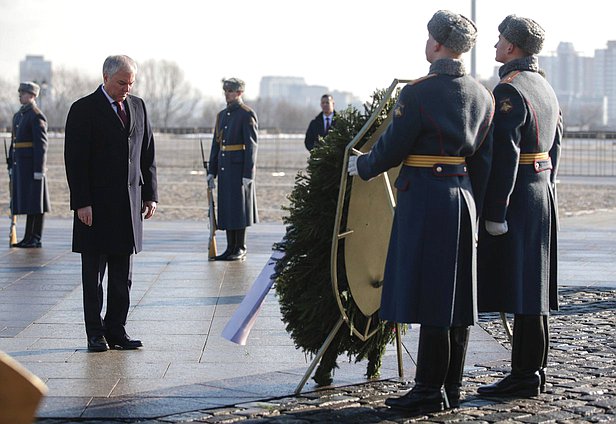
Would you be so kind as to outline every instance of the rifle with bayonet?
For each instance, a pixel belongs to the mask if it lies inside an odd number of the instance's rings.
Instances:
[[[213,192],[208,183],[207,185],[208,210],[209,226],[208,255],[208,259],[212,259],[217,256],[217,251],[215,235],[217,228],[215,206],[214,197]],[[205,157],[203,145],[203,141],[200,139],[201,154],[206,177],[206,184],[207,182],[207,177],[209,173],[208,163],[205,159]]]
[[[9,213],[10,219],[9,242],[9,247],[11,247],[17,243],[16,228],[17,216],[13,212],[13,204],[12,181],[12,177],[11,173],[10,160],[7,148],[6,139],[4,139],[4,144],[5,156],[7,164],[9,177]]]

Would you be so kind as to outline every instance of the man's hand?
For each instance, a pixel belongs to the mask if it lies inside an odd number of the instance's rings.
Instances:
[[[215,179],[214,175],[210,174],[208,174],[207,177],[207,182],[208,188],[212,190],[216,188],[216,185],[214,179]]]
[[[141,213],[145,213],[144,218],[144,219],[148,219],[152,217],[153,216],[155,212],[157,207],[157,203],[154,201],[144,201],[143,204],[142,208]]]
[[[486,220],[485,222],[485,226],[486,230],[490,235],[495,236],[499,236],[504,234],[508,232],[508,226],[506,221],[502,223],[495,222]]]
[[[249,187],[253,180],[249,178],[242,178],[242,183],[244,188],[247,189]]]
[[[87,207],[79,208],[77,211],[77,215],[79,220],[84,224],[88,226],[92,226],[93,218],[92,207],[90,206],[85,206]]]
[[[359,176],[358,171],[357,164],[358,156],[350,156],[349,159],[347,171],[348,171],[349,175],[354,176]]]

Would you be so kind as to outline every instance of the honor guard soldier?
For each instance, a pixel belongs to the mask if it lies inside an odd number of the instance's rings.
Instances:
[[[425,51],[427,61],[431,64],[429,74],[403,87],[394,108],[392,121],[368,154],[349,158],[349,173],[367,180],[401,164],[401,170],[395,182],[397,201],[385,268],[380,314],[382,319],[402,323],[417,323],[421,326],[414,388],[402,397],[386,399],[386,405],[403,410],[412,416],[458,406],[470,326],[476,322],[475,235],[477,214],[480,210],[491,163],[491,128],[494,106],[492,93],[467,74],[461,56],[473,47],[476,37],[476,25],[464,16],[442,10],[435,13],[427,25],[429,35]]]
[[[562,120],[558,102],[553,89],[539,71],[537,55],[541,50],[544,40],[544,31],[534,20],[510,15],[498,27],[500,34],[496,47],[496,60],[504,64],[499,70],[501,81],[494,89],[496,108],[494,123],[494,151],[492,172],[487,191],[478,244],[478,306],[480,311],[494,312],[498,311],[514,314],[511,366],[511,374],[496,383],[478,388],[479,394],[486,396],[504,396],[525,397],[536,396],[545,389],[545,372],[549,343],[548,315],[550,310],[558,310],[556,273],[557,209],[554,183],[558,166],[562,131]]]
[[[12,246],[23,248],[40,248],[42,236],[44,217],[44,213],[50,211],[50,203],[46,175],[46,161],[48,145],[46,117],[38,107],[35,100],[40,92],[40,86],[33,82],[22,82],[18,89],[21,106],[20,110],[14,115],[12,124],[12,140],[8,164],[12,182],[11,205],[13,215],[27,214],[24,238]]]
[[[218,228],[226,230],[227,246],[225,251],[213,260],[235,261],[244,259],[247,252],[245,239],[247,227],[258,222],[255,183],[258,123],[256,113],[242,101],[245,85],[242,80],[235,78],[223,79],[223,88],[227,107],[217,115],[210,155],[210,166],[207,178],[208,186],[213,190],[216,186],[214,180],[218,176],[218,213],[217,220]]]

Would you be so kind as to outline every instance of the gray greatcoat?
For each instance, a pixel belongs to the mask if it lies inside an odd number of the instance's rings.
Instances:
[[[557,99],[553,90],[543,76],[538,73],[537,58],[533,56],[508,62],[500,68],[501,82],[495,87],[496,111],[494,121],[494,154],[492,171],[484,206],[483,219],[496,222],[508,222],[508,233],[496,237],[488,234],[482,221],[480,225],[478,255],[478,306],[480,311],[501,311],[518,314],[547,315],[550,309],[558,309],[557,288],[557,209],[554,185],[559,161],[562,132],[562,121]],[[536,160],[529,164],[520,164],[520,154],[546,153],[550,154],[548,160]]]
[[[397,202],[386,262],[380,316],[389,321],[446,327],[472,325],[477,317],[475,266],[476,261],[474,235],[477,212],[480,208],[491,161],[491,127],[494,105],[490,92],[465,73],[462,62],[444,58],[433,63],[428,76],[404,87],[393,112],[393,121],[369,153],[358,158],[357,166],[361,179],[369,179],[403,162],[408,155],[428,155],[466,158],[466,165],[435,165],[431,167],[403,166],[395,183],[397,191]]]
[[[50,204],[47,180],[45,174],[47,150],[48,146],[46,117],[35,104],[30,103],[22,106],[13,118],[11,149],[9,155],[9,167],[12,173],[11,181],[12,183],[11,206],[13,214],[41,214],[50,211]],[[34,179],[34,173],[44,174],[42,179]]]
[[[130,95],[124,100],[130,121],[128,128],[124,128],[118,116],[100,87],[95,92],[74,102],[68,114],[65,133],[65,164],[70,193],[70,206],[73,211],[91,205],[93,209],[93,225],[89,227],[82,223],[75,212],[73,227],[73,251],[81,253],[108,254],[132,254],[142,250],[143,219],[141,211],[143,201],[158,201],[154,140],[143,99]]]
[[[218,178],[218,210],[217,223],[219,228],[223,230],[240,230],[258,222],[255,182],[257,151],[257,132],[258,128],[257,117],[253,110],[240,101],[229,105],[218,114],[210,154],[210,164],[209,173]],[[243,184],[243,178],[253,180],[247,188]]]

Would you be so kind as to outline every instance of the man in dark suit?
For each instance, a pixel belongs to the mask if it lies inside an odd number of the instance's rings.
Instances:
[[[325,137],[329,131],[330,127],[334,124],[336,113],[334,109],[335,103],[332,96],[328,94],[324,94],[321,98],[321,104],[322,112],[317,115],[310,123],[306,133],[305,142],[305,146],[309,151],[313,149],[317,143],[320,137]]]
[[[137,65],[130,57],[121,55],[108,57],[103,64],[103,84],[93,93],[76,101],[69,111],[65,132],[65,164],[70,193],[70,206],[74,213],[72,251],[81,253],[84,312],[89,351],[105,351],[109,348],[134,349],[142,346],[141,341],[130,339],[125,330],[132,282],[132,254],[142,250],[142,221],[153,216],[157,206],[157,185],[153,135],[143,100],[129,94],[135,81]],[[103,320],[101,316],[103,301],[102,279],[108,268],[108,294],[106,314]]]
[[[41,89],[35,82],[21,82],[18,90],[21,108],[13,117],[12,136],[11,147],[8,160],[8,165],[12,180],[11,207],[12,213],[16,215],[27,214],[24,238],[12,246],[23,248],[40,248],[42,236],[44,217],[44,213],[50,211],[50,204],[48,188],[45,172],[48,143],[47,138],[47,124],[46,117],[38,107],[35,100]]]

